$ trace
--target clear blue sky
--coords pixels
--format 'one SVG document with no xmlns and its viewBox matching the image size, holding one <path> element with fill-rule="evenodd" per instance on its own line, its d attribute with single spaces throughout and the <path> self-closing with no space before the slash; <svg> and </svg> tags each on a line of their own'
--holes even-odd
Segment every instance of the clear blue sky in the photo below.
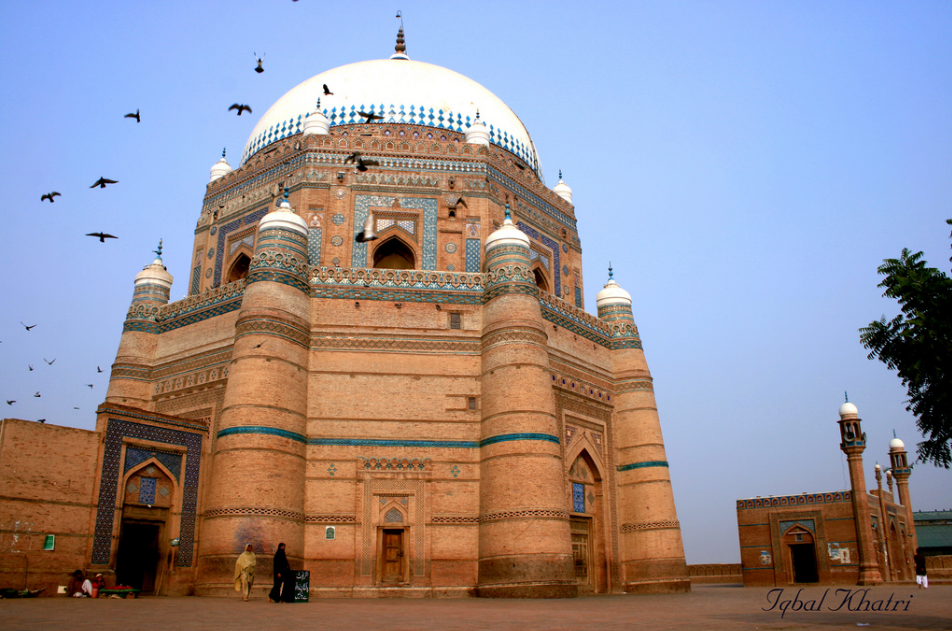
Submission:
<svg viewBox="0 0 952 631">
<path fill-rule="evenodd" d="M 485 85 L 518 113 L 535 140 L 550 188 L 560 168 L 574 191 L 590 312 L 611 259 L 617 280 L 633 295 L 633 307 L 655 383 L 688 562 L 737 562 L 736 498 L 846 489 L 845 460 L 838 448 L 837 411 L 846 390 L 859 409 L 869 439 L 866 466 L 870 486 L 874 461 L 885 463 L 893 428 L 912 451 L 919 439 L 898 378 L 879 363 L 867 360 L 856 330 L 898 308 L 880 295 L 876 266 L 908 247 L 949 273 L 949 227 L 943 222 L 952 215 L 952 10 L 949 2 L 480 2 L 346 2 L 273 0 L 213 2 L 7 2 L 0 4 L 5 100 L 0 112 L 0 186 L 6 191 L 0 245 L 0 398 L 18 400 L 3 415 L 91 429 L 107 383 L 137 271 L 150 262 L 158 238 L 165 239 L 165 262 L 175 278 L 173 300 L 185 295 L 193 235 L 210 169 L 225 145 L 234 166 L 257 118 L 291 87 L 327 69 L 392 54 L 398 8 L 403 10 L 410 58 L 451 68 Z M 916 510 L 952 509 L 952 474 L 919 464 L 910 481 Z M 225 110 L 234 102 L 249 103 L 255 114 L 238 118 Z M 83 234 L 102 229 L 121 238 L 103 245 Z M 120 181 L 114 188 L 88 189 L 100 175 Z M 265 54 L 265 74 L 254 73 L 254 53 Z M 51 189 L 63 193 L 52 206 L 38 199 Z M 139 108 L 142 124 L 121 117 Z M 27 334 L 18 322 L 39 325 Z"/>
</svg>

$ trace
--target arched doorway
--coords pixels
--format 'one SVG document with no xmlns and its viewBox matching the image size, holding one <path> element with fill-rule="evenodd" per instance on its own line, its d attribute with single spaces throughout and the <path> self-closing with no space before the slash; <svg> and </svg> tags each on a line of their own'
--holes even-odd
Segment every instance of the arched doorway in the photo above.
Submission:
<svg viewBox="0 0 952 631">
<path fill-rule="evenodd" d="M 533 273 L 535 280 L 536 285 L 544 292 L 551 293 L 549 288 L 550 286 L 543 271 L 538 267 L 533 267 Z"/>
<path fill-rule="evenodd" d="M 794 525 L 783 535 L 783 543 L 788 553 L 793 583 L 815 583 L 819 582 L 818 570 L 815 545 L 815 540 L 812 533 L 807 529 L 799 525 Z"/>
<path fill-rule="evenodd" d="M 604 593 L 608 591 L 607 557 L 605 553 L 605 540 L 604 531 L 606 523 L 602 483 L 602 477 L 594 460 L 587 449 L 583 448 L 574 460 L 568 471 L 568 489 L 571 494 L 572 508 L 570 527 L 576 580 L 580 593 Z"/>
<path fill-rule="evenodd" d="M 381 244 L 374 250 L 373 261 L 373 267 L 379 269 L 415 269 L 415 256 L 412 249 L 396 237 L 392 237 Z"/>
<path fill-rule="evenodd" d="M 154 459 L 145 462 L 124 477 L 123 502 L 120 526 L 120 535 L 116 559 L 116 577 L 119 584 L 127 585 L 140 589 L 146 594 L 158 592 L 171 561 L 171 550 L 168 545 L 168 523 L 177 488 L 168 470 Z"/>
<path fill-rule="evenodd" d="M 226 277 L 226 283 L 231 283 L 246 277 L 248 273 L 250 265 L 250 258 L 245 253 L 241 253 L 233 262 Z"/>
</svg>

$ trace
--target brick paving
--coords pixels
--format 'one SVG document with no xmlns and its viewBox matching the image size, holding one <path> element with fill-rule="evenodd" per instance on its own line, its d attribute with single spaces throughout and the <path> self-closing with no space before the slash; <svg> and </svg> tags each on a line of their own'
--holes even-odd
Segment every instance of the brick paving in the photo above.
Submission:
<svg viewBox="0 0 952 631">
<path fill-rule="evenodd" d="M 915 585 L 884 586 L 869 589 L 852 587 L 852 600 L 833 612 L 847 594 L 836 587 L 808 587 L 800 592 L 800 600 L 819 601 L 826 591 L 821 611 L 791 611 L 796 589 L 785 588 L 778 606 L 770 612 L 769 588 L 744 588 L 737 586 L 699 585 L 689 594 L 639 596 L 609 595 L 567 600 L 420 599 L 316 599 L 308 603 L 276 605 L 259 598 L 245 603 L 238 598 L 147 597 L 136 600 L 84 600 L 61 597 L 24 600 L 0 600 L 0 630 L 9 631 L 40 629 L 121 629 L 125 631 L 166 628 L 179 630 L 260 629 L 380 630 L 395 631 L 422 629 L 444 631 L 469 630 L 555 630 L 708 629 L 712 630 L 779 629 L 814 629 L 824 631 L 846 629 L 952 629 L 952 585 L 937 585 L 927 590 L 917 590 Z M 877 600 L 897 611 L 849 611 L 850 608 L 876 607 Z M 781 616 L 779 606 L 790 600 L 786 614 Z M 897 606 L 896 599 L 908 600 Z"/>
</svg>

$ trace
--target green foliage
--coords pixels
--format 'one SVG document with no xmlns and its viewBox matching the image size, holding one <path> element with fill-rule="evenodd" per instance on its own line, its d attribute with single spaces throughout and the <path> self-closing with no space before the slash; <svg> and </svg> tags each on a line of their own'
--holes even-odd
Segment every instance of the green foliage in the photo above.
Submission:
<svg viewBox="0 0 952 631">
<path fill-rule="evenodd" d="M 886 259 L 877 272 L 885 278 L 878 286 L 885 289 L 884 296 L 898 300 L 902 313 L 888 322 L 883 318 L 860 330 L 860 341 L 869 351 L 868 359 L 878 359 L 897 372 L 909 395 L 907 410 L 916 415 L 918 428 L 926 440 L 917 444 L 919 460 L 948 468 L 952 462 L 950 447 L 952 440 L 952 280 L 939 270 L 925 266 L 922 251 L 912 254 L 904 248 L 900 259 Z"/>
</svg>

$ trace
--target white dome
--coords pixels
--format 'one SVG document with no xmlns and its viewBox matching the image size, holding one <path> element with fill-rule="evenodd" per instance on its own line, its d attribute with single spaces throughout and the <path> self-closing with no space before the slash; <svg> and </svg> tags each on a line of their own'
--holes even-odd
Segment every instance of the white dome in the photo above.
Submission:
<svg viewBox="0 0 952 631">
<path fill-rule="evenodd" d="M 854 417 L 858 416 L 858 411 L 855 405 L 851 403 L 847 402 L 840 406 L 839 411 L 839 415 L 841 418 L 850 417 Z"/>
<path fill-rule="evenodd" d="M 497 229 L 488 236 L 485 245 L 485 249 L 487 252 L 494 247 L 507 244 L 521 245 L 528 249 L 530 245 L 529 237 L 515 226 L 511 218 L 508 203 L 506 209 L 506 215 L 502 226 Z"/>
<path fill-rule="evenodd" d="M 629 293 L 620 287 L 614 279 L 610 278 L 601 291 L 596 296 L 596 307 L 599 308 L 605 306 L 616 304 L 626 304 L 630 306 L 632 301 Z"/>
<path fill-rule="evenodd" d="M 224 176 L 233 171 L 233 170 L 225 158 L 225 152 L 223 151 L 221 159 L 210 168 L 210 183 Z"/>
<path fill-rule="evenodd" d="M 563 180 L 561 170 L 559 173 L 559 182 L 552 190 L 558 195 L 570 203 L 572 203 L 572 190 Z"/>
<path fill-rule="evenodd" d="M 305 120 L 303 126 L 303 135 L 329 135 L 330 121 L 324 115 L 320 109 L 315 109 Z M 317 108 L 320 108 L 320 99 L 317 100 Z"/>
<path fill-rule="evenodd" d="M 506 149 L 517 155 L 542 177 L 538 155 L 527 130 L 515 113 L 490 91 L 474 81 L 455 72 L 432 64 L 398 58 L 354 63 L 326 71 L 300 84 L 281 97 L 261 118 L 251 133 L 242 156 L 242 163 L 269 144 L 302 131 L 304 121 L 313 110 L 316 99 L 321 97 L 323 111 L 332 125 L 359 123 L 365 119 L 358 114 L 362 111 L 383 116 L 382 124 L 393 123 L 421 124 L 465 133 L 478 110 L 489 131 L 491 143 Z M 333 94 L 324 96 L 324 83 Z"/>
<path fill-rule="evenodd" d="M 309 235 L 307 222 L 293 211 L 287 199 L 283 199 L 278 207 L 267 214 L 261 219 L 258 225 L 258 232 L 271 228 L 279 228 L 289 230 L 305 236 Z"/>
<path fill-rule="evenodd" d="M 900 451 L 900 450 L 904 451 L 904 444 L 902 440 L 897 438 L 893 438 L 889 443 L 889 447 L 890 451 Z"/>
<path fill-rule="evenodd" d="M 169 290 L 173 283 L 173 276 L 167 270 L 161 258 L 157 257 L 153 262 L 136 275 L 134 283 L 137 286 L 143 284 L 159 285 L 164 287 Z"/>
</svg>

